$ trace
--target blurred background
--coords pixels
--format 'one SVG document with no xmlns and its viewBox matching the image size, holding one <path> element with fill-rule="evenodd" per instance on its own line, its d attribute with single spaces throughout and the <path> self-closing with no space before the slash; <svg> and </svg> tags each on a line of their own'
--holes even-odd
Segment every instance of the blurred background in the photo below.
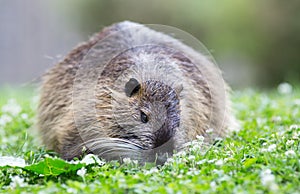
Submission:
<svg viewBox="0 0 300 194">
<path fill-rule="evenodd" d="M 252 1 L 230 0 L 221 1 L 215 0 L 206 1 L 202 0 L 155 0 L 149 1 L 141 0 L 44 0 L 0 0 L 0 86 L 29 84 L 36 81 L 47 69 L 56 63 L 75 46 L 79 43 L 88 39 L 93 33 L 97 32 L 103 27 L 119 21 L 128 20 L 148 24 L 161 24 L 173 26 L 183 30 L 191 34 L 203 43 L 211 53 L 224 73 L 225 79 L 235 88 L 253 87 L 258 88 L 268 88 L 276 86 L 282 82 L 288 82 L 294 84 L 300 83 L 300 0 L 283 1 L 279 0 Z"/>
</svg>

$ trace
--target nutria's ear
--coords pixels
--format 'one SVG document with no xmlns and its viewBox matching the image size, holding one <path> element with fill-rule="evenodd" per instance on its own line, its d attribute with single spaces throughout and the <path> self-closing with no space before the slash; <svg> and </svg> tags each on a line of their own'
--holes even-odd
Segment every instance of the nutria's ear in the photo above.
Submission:
<svg viewBox="0 0 300 194">
<path fill-rule="evenodd" d="M 139 91 L 141 87 L 140 83 L 134 78 L 131 78 L 125 85 L 125 92 L 126 96 L 130 97 Z"/>
</svg>

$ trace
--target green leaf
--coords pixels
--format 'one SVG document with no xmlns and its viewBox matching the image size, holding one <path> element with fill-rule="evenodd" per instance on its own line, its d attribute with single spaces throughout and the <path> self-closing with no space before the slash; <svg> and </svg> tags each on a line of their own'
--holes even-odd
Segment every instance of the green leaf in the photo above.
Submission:
<svg viewBox="0 0 300 194">
<path fill-rule="evenodd" d="M 245 168 L 249 168 L 250 167 L 254 164 L 256 163 L 257 159 L 258 158 L 250 158 L 246 160 L 243 165 L 244 165 Z"/>
<path fill-rule="evenodd" d="M 80 163 L 76 164 L 72 164 L 65 161 L 61 159 L 57 158 L 45 158 L 44 160 L 36 164 L 30 165 L 31 166 L 26 166 L 25 169 L 33 172 L 47 176 L 53 175 L 51 176 L 56 176 L 60 174 L 78 170 L 84 166 L 85 165 Z"/>
</svg>

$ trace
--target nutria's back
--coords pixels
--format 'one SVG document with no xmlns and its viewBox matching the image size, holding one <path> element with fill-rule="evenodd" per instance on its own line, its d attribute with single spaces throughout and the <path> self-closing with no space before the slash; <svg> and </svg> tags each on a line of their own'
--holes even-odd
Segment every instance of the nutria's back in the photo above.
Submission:
<svg viewBox="0 0 300 194">
<path fill-rule="evenodd" d="M 219 70 L 205 57 L 179 41 L 167 35 L 150 29 L 142 25 L 130 22 L 122 22 L 106 28 L 70 52 L 64 60 L 50 69 L 44 77 L 41 92 L 41 97 L 38 112 L 38 126 L 44 142 L 47 148 L 57 151 L 65 160 L 80 156 L 84 152 L 91 152 L 107 159 L 120 159 L 120 157 L 130 157 L 141 160 L 153 160 L 155 155 L 164 152 L 170 152 L 174 149 L 180 148 L 184 143 L 193 139 L 198 135 L 202 135 L 211 138 L 224 135 L 227 129 L 234 125 L 234 120 L 229 111 L 229 102 L 227 96 L 227 87 L 224 83 Z M 208 136 L 205 131 L 214 128 L 214 133 Z"/>
</svg>

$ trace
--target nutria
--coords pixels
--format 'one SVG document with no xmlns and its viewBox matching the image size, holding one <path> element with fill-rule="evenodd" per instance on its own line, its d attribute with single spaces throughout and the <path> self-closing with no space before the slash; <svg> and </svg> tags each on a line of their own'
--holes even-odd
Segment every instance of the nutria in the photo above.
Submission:
<svg viewBox="0 0 300 194">
<path fill-rule="evenodd" d="M 220 71 L 207 57 L 172 37 L 163 33 L 155 31 L 143 25 L 126 21 L 107 27 L 71 51 L 62 62 L 58 63 L 44 75 L 38 112 L 38 126 L 44 144 L 50 149 L 54 150 L 60 154 L 62 158 L 69 160 L 81 156 L 85 153 L 94 153 L 107 160 L 118 159 L 129 157 L 141 161 L 166 160 L 160 156 L 182 148 L 185 143 L 194 139 L 199 134 L 210 140 L 224 135 L 235 124 L 234 119 L 229 110 L 228 89 L 222 78 Z M 209 135 L 205 131 L 215 129 Z"/>
</svg>

